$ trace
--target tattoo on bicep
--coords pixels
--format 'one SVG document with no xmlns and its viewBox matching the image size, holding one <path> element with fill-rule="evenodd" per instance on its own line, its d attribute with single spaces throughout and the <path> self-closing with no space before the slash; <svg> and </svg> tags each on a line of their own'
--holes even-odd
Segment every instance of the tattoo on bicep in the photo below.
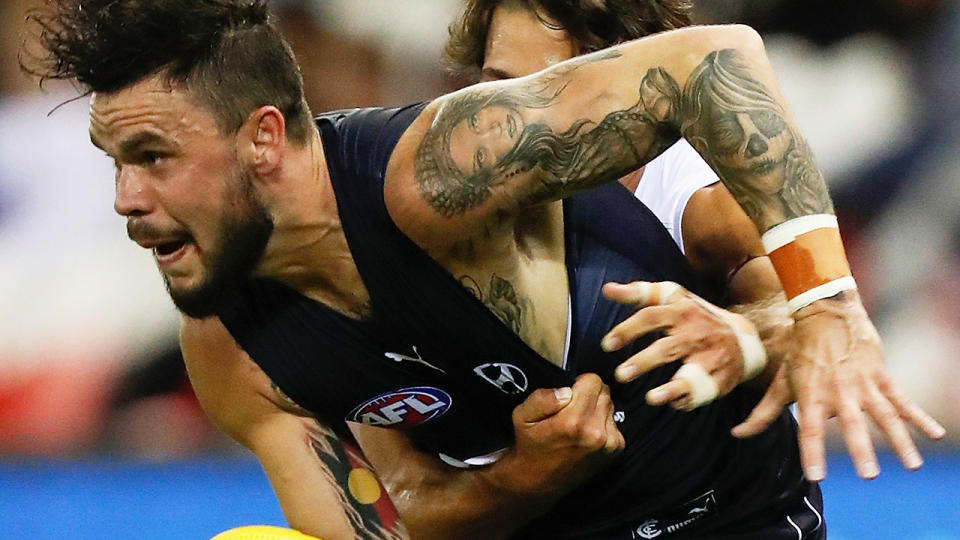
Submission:
<svg viewBox="0 0 960 540">
<path fill-rule="evenodd" d="M 523 110 L 550 107 L 566 91 L 570 73 L 587 63 L 603 61 L 618 55 L 615 51 L 591 54 L 547 77 L 530 80 L 524 88 L 485 88 L 454 95 L 445 103 L 419 146 L 415 162 L 415 178 L 421 194 L 437 212 L 446 217 L 458 215 L 487 201 L 495 187 L 532 171 L 537 181 L 530 193 L 519 194 L 519 203 L 561 196 L 565 190 L 583 188 L 617 178 L 661 151 L 667 138 L 672 142 L 679 136 L 669 123 L 674 108 L 661 96 L 648 96 L 650 88 L 669 91 L 672 80 L 662 77 L 662 71 L 654 70 L 642 81 L 639 99 L 632 107 L 611 113 L 598 123 L 586 118 L 577 119 L 564 131 L 559 133 L 545 123 L 525 123 Z M 674 82 L 672 92 L 679 97 L 679 90 Z M 671 137 L 664 137 L 664 131 L 674 133 Z"/>
<path fill-rule="evenodd" d="M 832 206 L 821 171 L 815 164 L 812 153 L 800 134 L 792 128 L 782 109 L 764 85 L 752 75 L 740 55 L 733 49 L 711 52 L 691 75 L 684 91 L 684 121 L 682 130 L 690 142 L 713 166 L 751 219 L 765 230 L 774 224 L 791 218 L 814 213 L 832 212 Z"/>
<path fill-rule="evenodd" d="M 460 283 L 482 302 L 505 325 L 518 335 L 521 331 L 525 309 L 530 302 L 518 293 L 511 282 L 493 273 L 486 294 L 473 277 L 466 275 L 460 277 Z"/>
<path fill-rule="evenodd" d="M 335 432 L 315 421 L 310 421 L 307 435 L 308 443 L 321 462 L 321 469 L 328 482 L 337 494 L 341 505 L 351 525 L 356 532 L 356 538 L 366 540 L 401 540 L 409 537 L 398 517 L 396 509 L 359 449 L 350 442 L 340 439 Z"/>
<path fill-rule="evenodd" d="M 615 179 L 653 158 L 678 138 L 681 131 L 718 172 L 732 194 L 762 231 L 783 220 L 804 215 L 834 211 L 824 180 L 803 137 L 793 128 L 782 110 L 765 86 L 757 80 L 735 49 L 712 51 L 690 76 L 682 92 L 675 78 L 662 68 L 649 68 L 640 81 L 638 102 L 627 109 L 611 112 L 599 124 L 583 117 L 561 133 L 542 123 L 523 124 L 523 108 L 550 106 L 567 89 L 566 80 L 579 63 L 527 87 L 528 95 L 500 90 L 484 94 L 467 92 L 448 102 L 419 147 L 414 170 L 421 194 L 440 214 L 451 218 L 488 201 L 494 188 L 521 174 L 531 174 L 539 183 L 513 201 L 517 205 L 567 195 L 584 188 Z"/>
</svg>

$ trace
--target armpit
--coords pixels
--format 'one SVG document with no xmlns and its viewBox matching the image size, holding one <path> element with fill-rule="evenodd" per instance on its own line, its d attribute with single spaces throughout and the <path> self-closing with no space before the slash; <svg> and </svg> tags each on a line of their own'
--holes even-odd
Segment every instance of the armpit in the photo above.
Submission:
<svg viewBox="0 0 960 540">
<path fill-rule="evenodd" d="M 291 398 L 279 388 L 277 384 L 271 380 L 270 383 L 270 391 L 267 397 L 273 403 L 281 409 L 286 412 L 300 416 L 309 417 L 313 417 L 312 413 L 299 405 Z"/>
</svg>

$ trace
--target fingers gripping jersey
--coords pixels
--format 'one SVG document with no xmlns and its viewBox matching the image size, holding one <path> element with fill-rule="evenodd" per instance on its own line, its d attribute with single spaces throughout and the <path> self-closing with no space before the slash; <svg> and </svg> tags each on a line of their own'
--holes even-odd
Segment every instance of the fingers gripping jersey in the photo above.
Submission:
<svg viewBox="0 0 960 540">
<path fill-rule="evenodd" d="M 512 444 L 511 410 L 536 388 L 569 386 L 579 372 L 598 372 L 611 386 L 627 448 L 612 467 L 561 501 L 556 510 L 534 523 L 522 536 L 631 538 L 639 524 L 651 518 L 667 519 L 700 494 L 710 493 L 703 515 L 680 528 L 685 531 L 719 526 L 796 496 L 800 487 L 792 423 L 785 416 L 763 435 L 746 441 L 733 440 L 726 432 L 744 417 L 755 397 L 740 391 L 689 414 L 644 405 L 644 393 L 669 379 L 679 366 L 663 366 L 627 386 L 613 383 L 612 368 L 653 340 L 653 336 L 615 353 L 602 353 L 598 342 L 606 331 L 634 311 L 604 299 L 599 290 L 604 281 L 673 280 L 701 293 L 691 268 L 656 218 L 620 184 L 607 185 L 564 201 L 565 248 L 572 314 L 569 362 L 563 370 L 538 355 L 444 269 L 403 234 L 391 220 L 384 205 L 383 186 L 388 158 L 401 135 L 423 108 L 417 105 L 398 109 L 361 109 L 325 114 L 317 120 L 347 242 L 371 300 L 371 315 L 365 320 L 353 320 L 274 281 L 252 280 L 239 290 L 219 316 L 238 343 L 287 395 L 333 428 L 344 431 L 344 420 L 407 430 L 422 450 L 465 460 L 494 452 Z"/>
</svg>

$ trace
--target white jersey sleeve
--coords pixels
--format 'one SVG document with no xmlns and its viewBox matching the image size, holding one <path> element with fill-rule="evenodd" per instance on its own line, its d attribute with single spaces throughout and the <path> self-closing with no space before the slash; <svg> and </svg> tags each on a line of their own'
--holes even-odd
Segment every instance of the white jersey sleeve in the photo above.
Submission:
<svg viewBox="0 0 960 540">
<path fill-rule="evenodd" d="M 718 177 L 702 158 L 685 139 L 681 139 L 646 165 L 635 194 L 657 217 L 663 224 L 683 253 L 682 219 L 685 208 L 692 195 L 698 190 L 719 181 Z"/>
</svg>

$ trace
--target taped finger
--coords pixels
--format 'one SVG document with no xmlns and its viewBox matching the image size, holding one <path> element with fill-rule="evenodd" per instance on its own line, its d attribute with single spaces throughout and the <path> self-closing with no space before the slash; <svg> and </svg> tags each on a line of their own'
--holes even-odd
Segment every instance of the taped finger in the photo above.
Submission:
<svg viewBox="0 0 960 540">
<path fill-rule="evenodd" d="M 683 379 L 689 384 L 690 390 L 689 394 L 690 400 L 689 409 L 694 409 L 711 402 L 716 399 L 719 393 L 719 388 L 716 382 L 710 374 L 701 366 L 695 363 L 684 363 L 676 373 L 673 379 Z"/>
<path fill-rule="evenodd" d="M 638 281 L 627 284 L 607 283 L 602 290 L 609 299 L 624 303 L 630 303 L 644 306 L 661 305 L 674 301 L 683 297 L 682 293 L 683 287 L 676 283 L 667 281 L 663 282 L 654 282 Z"/>
</svg>

